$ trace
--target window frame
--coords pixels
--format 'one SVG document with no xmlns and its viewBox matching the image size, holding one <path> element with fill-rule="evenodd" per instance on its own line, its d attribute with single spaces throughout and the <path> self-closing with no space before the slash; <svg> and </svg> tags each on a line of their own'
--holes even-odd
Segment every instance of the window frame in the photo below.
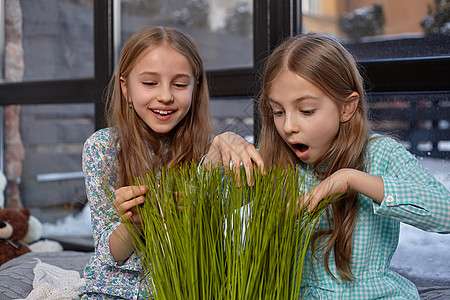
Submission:
<svg viewBox="0 0 450 300">
<path fill-rule="evenodd" d="M 104 123 L 103 113 L 100 113 L 104 106 L 102 97 L 103 91 L 113 71 L 113 29 L 112 31 L 113 20 L 112 16 L 113 10 L 113 0 L 96 0 L 94 3 L 94 78 L 38 81 L 28 82 L 4 83 L 0 84 L 0 105 L 54 104 L 85 103 L 95 103 L 95 124 L 96 128 L 101 128 Z"/>
<path fill-rule="evenodd" d="M 96 129 L 105 127 L 103 91 L 109 81 L 114 69 L 114 46 L 113 39 L 114 17 L 114 0 L 95 0 L 94 5 L 94 78 L 67 80 L 58 80 L 10 83 L 0 83 L 0 105 L 20 104 L 18 105 L 34 104 L 95 103 L 95 109 Z M 226 70 L 216 70 L 207 72 L 212 97 L 247 96 L 256 97 L 260 88 L 259 78 L 262 72 L 264 60 L 283 38 L 300 33 L 302 26 L 301 0 L 254 0 L 254 61 L 253 68 L 246 68 Z M 450 76 L 450 55 L 435 57 L 369 60 L 359 61 L 364 71 L 365 80 L 370 81 L 370 92 L 379 93 L 418 92 L 433 92 L 450 93 L 450 86 L 447 81 Z M 260 122 L 255 105 L 255 142 L 257 141 Z"/>
</svg>

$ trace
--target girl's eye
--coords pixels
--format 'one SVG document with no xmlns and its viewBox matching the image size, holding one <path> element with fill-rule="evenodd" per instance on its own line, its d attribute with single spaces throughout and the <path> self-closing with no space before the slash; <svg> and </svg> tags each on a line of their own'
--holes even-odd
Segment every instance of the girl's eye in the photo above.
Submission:
<svg viewBox="0 0 450 300">
<path fill-rule="evenodd" d="M 283 115 L 283 111 L 279 110 L 273 110 L 273 115 L 276 116 L 282 116 Z"/>
<path fill-rule="evenodd" d="M 145 82 L 142 84 L 149 86 L 155 86 L 158 84 L 155 82 Z"/>
<path fill-rule="evenodd" d="M 308 116 L 313 114 L 315 110 L 301 110 L 301 111 L 303 114 Z"/>
<path fill-rule="evenodd" d="M 176 88 L 184 88 L 188 86 L 188 84 L 176 83 L 172 85 L 174 85 Z"/>
</svg>

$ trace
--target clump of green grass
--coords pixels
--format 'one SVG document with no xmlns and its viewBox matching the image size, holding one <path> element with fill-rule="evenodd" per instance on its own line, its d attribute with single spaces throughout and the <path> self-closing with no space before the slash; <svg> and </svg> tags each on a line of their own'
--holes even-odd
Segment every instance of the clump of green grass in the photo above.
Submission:
<svg viewBox="0 0 450 300">
<path fill-rule="evenodd" d="M 146 185 L 150 191 L 145 195 L 146 201 L 138 208 L 143 228 L 140 237 L 136 237 L 135 247 L 145 270 L 145 280 L 149 290 L 147 292 L 157 299 L 298 299 L 305 268 L 309 266 L 310 261 L 305 261 L 305 255 L 321 214 L 332 199 L 326 199 L 309 215 L 304 208 L 294 208 L 305 180 L 301 177 L 296 169 L 275 168 L 267 170 L 265 175 L 255 170 L 252 187 L 235 181 L 236 176 L 225 176 L 223 170 L 218 167 L 198 169 L 196 164 L 192 164 L 164 169 L 156 176 L 151 173 L 143 180 L 136 183 Z M 240 175 L 245 178 L 243 170 Z"/>
</svg>

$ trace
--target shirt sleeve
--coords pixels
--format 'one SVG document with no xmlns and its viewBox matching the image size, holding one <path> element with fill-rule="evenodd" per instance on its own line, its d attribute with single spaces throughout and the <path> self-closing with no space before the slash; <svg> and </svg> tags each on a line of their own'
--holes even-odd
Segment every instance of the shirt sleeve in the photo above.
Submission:
<svg viewBox="0 0 450 300">
<path fill-rule="evenodd" d="M 91 219 L 93 234 L 96 260 L 97 259 L 108 265 L 129 270 L 134 270 L 138 271 L 142 268 L 137 255 L 134 252 L 127 261 L 119 267 L 110 252 L 109 243 L 110 236 L 120 223 L 119 218 L 112 204 L 114 200 L 114 193 L 118 177 L 116 163 L 116 151 L 114 143 L 110 137 L 110 130 L 103 129 L 96 132 L 87 139 L 84 145 L 82 157 L 82 167 L 85 178 L 85 182 L 86 190 L 91 212 Z"/>
<path fill-rule="evenodd" d="M 450 232 L 450 191 L 432 175 L 423 168 L 419 161 L 400 144 L 391 139 L 385 139 L 386 144 L 382 151 L 378 165 L 384 184 L 385 189 L 384 198 L 381 204 L 374 203 L 373 206 L 375 214 L 388 216 L 426 231 L 439 232 L 445 233 Z"/>
</svg>

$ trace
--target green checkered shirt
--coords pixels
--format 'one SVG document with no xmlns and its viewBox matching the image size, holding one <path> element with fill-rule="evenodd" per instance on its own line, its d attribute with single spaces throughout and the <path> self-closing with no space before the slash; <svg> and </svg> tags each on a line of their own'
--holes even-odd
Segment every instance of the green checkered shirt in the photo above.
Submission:
<svg viewBox="0 0 450 300">
<path fill-rule="evenodd" d="M 445 186 L 423 169 L 420 163 L 402 145 L 390 138 L 378 136 L 370 141 L 366 157 L 366 171 L 371 174 L 381 176 L 385 186 L 384 199 L 380 205 L 366 196 L 360 195 L 359 213 L 353 237 L 352 264 L 352 271 L 356 279 L 351 282 L 338 283 L 325 271 L 322 252 L 317 251 L 303 283 L 302 290 L 305 294 L 304 299 L 409 299 L 419 299 L 418 291 L 413 283 L 389 269 L 390 262 L 398 243 L 400 222 L 406 223 L 427 231 L 438 232 L 450 232 L 450 193 Z M 334 275 L 339 278 L 334 261 L 333 251 L 329 258 L 329 266 Z M 310 188 L 318 183 L 310 172 L 306 170 Z M 328 221 L 323 215 L 318 229 L 328 229 Z"/>
</svg>

